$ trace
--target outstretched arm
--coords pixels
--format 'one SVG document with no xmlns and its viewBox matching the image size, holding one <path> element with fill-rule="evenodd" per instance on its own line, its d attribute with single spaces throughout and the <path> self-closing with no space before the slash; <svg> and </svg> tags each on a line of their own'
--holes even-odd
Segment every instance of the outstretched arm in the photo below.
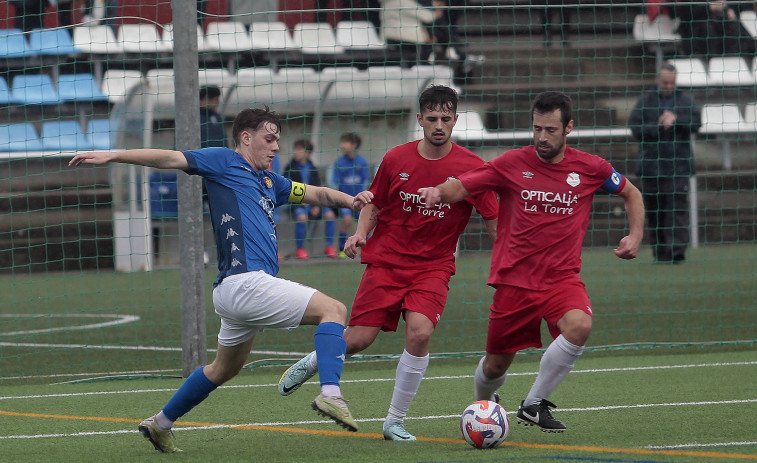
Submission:
<svg viewBox="0 0 757 463">
<path fill-rule="evenodd" d="M 311 185 L 306 185 L 305 191 L 302 203 L 333 208 L 349 208 L 355 210 L 360 210 L 372 201 L 373 195 L 370 191 L 363 191 L 354 197 L 343 192 L 327 187 L 323 187 Z"/>
<path fill-rule="evenodd" d="M 459 202 L 469 196 L 469 193 L 458 179 L 452 178 L 435 187 L 423 188 L 419 189 L 418 192 L 427 209 L 434 207 L 440 202 L 449 203 Z"/>
<path fill-rule="evenodd" d="M 189 166 L 184 154 L 180 151 L 161 149 L 132 149 L 134 150 L 116 151 L 87 152 L 76 155 L 69 163 L 69 166 L 74 167 L 82 165 L 102 165 L 114 162 L 139 165 L 163 169 L 173 169 L 188 170 Z"/>
<path fill-rule="evenodd" d="M 632 259 L 636 257 L 638 253 L 639 247 L 643 238 L 645 210 L 641 193 L 630 181 L 626 181 L 624 188 L 617 194 L 624 199 L 626 213 L 630 230 L 628 235 L 621 239 L 618 247 L 613 250 L 617 257 L 624 259 Z"/>
</svg>

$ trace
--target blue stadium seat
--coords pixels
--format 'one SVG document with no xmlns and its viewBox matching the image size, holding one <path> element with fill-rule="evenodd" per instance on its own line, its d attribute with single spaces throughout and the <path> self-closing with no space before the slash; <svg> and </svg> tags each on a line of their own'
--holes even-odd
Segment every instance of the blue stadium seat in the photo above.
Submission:
<svg viewBox="0 0 757 463">
<path fill-rule="evenodd" d="M 35 55 L 35 53 L 30 50 L 29 45 L 23 33 L 20 29 L 2 29 L 0 32 L 0 59 L 22 58 Z"/>
<path fill-rule="evenodd" d="M 0 105 L 5 105 L 19 103 L 12 95 L 5 78 L 0 77 Z"/>
<path fill-rule="evenodd" d="M 39 151 L 43 151 L 43 146 L 39 139 L 34 125 L 30 123 L 19 123 L 17 124 L 4 124 L 0 125 L 0 152 L 18 152 Z"/>
<path fill-rule="evenodd" d="M 113 134 L 111 132 L 110 119 L 91 119 L 87 125 L 86 135 L 95 150 L 110 150 L 112 147 L 112 138 Z"/>
<path fill-rule="evenodd" d="M 177 179 L 177 174 L 173 172 L 157 171 L 149 175 L 150 207 L 151 218 L 174 218 L 178 217 L 178 203 L 177 198 L 178 194 Z"/>
<path fill-rule="evenodd" d="M 79 53 L 82 51 L 74 46 L 69 32 L 64 29 L 36 29 L 29 34 L 29 45 L 30 49 L 34 54 L 45 55 L 67 55 Z"/>
<path fill-rule="evenodd" d="M 20 104 L 38 105 L 43 104 L 59 104 L 61 101 L 49 75 L 42 74 L 36 75 L 18 75 L 13 78 L 12 83 L 12 97 L 16 99 Z"/>
<path fill-rule="evenodd" d="M 0 59 L 24 58 L 24 57 L 37 55 L 29 47 L 29 42 L 27 42 L 26 37 L 21 29 L 0 29 Z"/>
<path fill-rule="evenodd" d="M 85 102 L 108 101 L 108 97 L 101 90 L 97 84 L 93 75 L 85 73 L 79 74 L 64 74 L 59 76 L 58 83 L 58 91 L 61 102 Z"/>
<path fill-rule="evenodd" d="M 42 123 L 41 138 L 43 146 L 46 150 L 61 151 L 69 151 L 92 150 L 94 145 L 87 139 L 78 122 L 69 120 L 70 121 L 50 121 Z"/>
</svg>

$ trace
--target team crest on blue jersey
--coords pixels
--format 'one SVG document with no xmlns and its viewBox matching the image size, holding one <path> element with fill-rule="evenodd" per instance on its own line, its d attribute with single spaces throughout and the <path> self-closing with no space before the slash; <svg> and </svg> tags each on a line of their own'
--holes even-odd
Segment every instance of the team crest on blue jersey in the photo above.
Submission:
<svg viewBox="0 0 757 463">
<path fill-rule="evenodd" d="M 264 179 L 264 181 L 266 188 L 272 188 L 273 186 L 273 182 L 269 177 L 265 176 Z"/>
</svg>

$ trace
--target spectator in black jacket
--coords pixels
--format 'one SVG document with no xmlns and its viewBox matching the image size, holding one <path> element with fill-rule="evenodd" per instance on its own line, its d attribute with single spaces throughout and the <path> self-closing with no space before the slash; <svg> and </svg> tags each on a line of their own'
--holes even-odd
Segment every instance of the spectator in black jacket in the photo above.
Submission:
<svg viewBox="0 0 757 463">
<path fill-rule="evenodd" d="M 217 86 L 211 85 L 202 87 L 199 92 L 200 106 L 201 148 L 214 147 L 228 147 L 227 142 L 226 135 L 223 124 L 223 118 L 216 110 L 220 103 L 220 99 L 221 91 Z"/>
<path fill-rule="evenodd" d="M 740 22 L 739 16 L 741 10 L 754 8 L 752 4 L 733 4 L 720 0 L 718 1 L 701 1 L 693 3 L 683 3 L 676 6 L 675 13 L 681 21 L 678 30 L 683 39 L 682 46 L 684 53 L 698 55 L 706 57 L 728 55 L 737 55 L 745 57 L 750 62 L 755 53 L 755 42 Z"/>
<path fill-rule="evenodd" d="M 676 68 L 669 62 L 662 66 L 657 78 L 657 86 L 640 97 L 630 115 L 629 125 L 633 135 L 640 143 L 640 158 L 636 173 L 641 179 L 648 224 L 655 261 L 679 263 L 685 260 L 685 253 L 690 241 L 688 193 L 690 177 L 694 175 L 694 162 L 690 136 L 697 133 L 701 125 L 701 109 L 696 105 L 691 96 L 676 88 Z"/>
<path fill-rule="evenodd" d="M 323 254 L 331 258 L 337 258 L 337 252 L 334 247 L 335 231 L 335 214 L 333 209 L 310 205 L 299 204 L 291 206 L 291 213 L 296 222 L 295 229 L 296 250 L 294 254 L 295 258 L 306 261 L 309 257 L 304 247 L 307 231 L 307 220 L 319 220 L 322 216 L 325 221 L 325 246 Z M 310 159 L 313 149 L 312 143 L 304 138 L 294 142 L 292 155 L 292 159 L 285 168 L 282 175 L 294 181 L 307 185 L 322 186 L 321 178 L 318 169 Z"/>
</svg>

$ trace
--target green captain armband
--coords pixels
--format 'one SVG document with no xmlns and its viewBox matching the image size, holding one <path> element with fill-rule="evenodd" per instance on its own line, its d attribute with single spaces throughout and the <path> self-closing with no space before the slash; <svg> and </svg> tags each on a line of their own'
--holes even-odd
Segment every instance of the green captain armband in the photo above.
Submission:
<svg viewBox="0 0 757 463">
<path fill-rule="evenodd" d="M 306 185 L 298 182 L 292 181 L 292 187 L 291 192 L 288 199 L 288 202 L 293 203 L 298 203 L 296 204 L 302 203 L 305 195 Z"/>
</svg>

